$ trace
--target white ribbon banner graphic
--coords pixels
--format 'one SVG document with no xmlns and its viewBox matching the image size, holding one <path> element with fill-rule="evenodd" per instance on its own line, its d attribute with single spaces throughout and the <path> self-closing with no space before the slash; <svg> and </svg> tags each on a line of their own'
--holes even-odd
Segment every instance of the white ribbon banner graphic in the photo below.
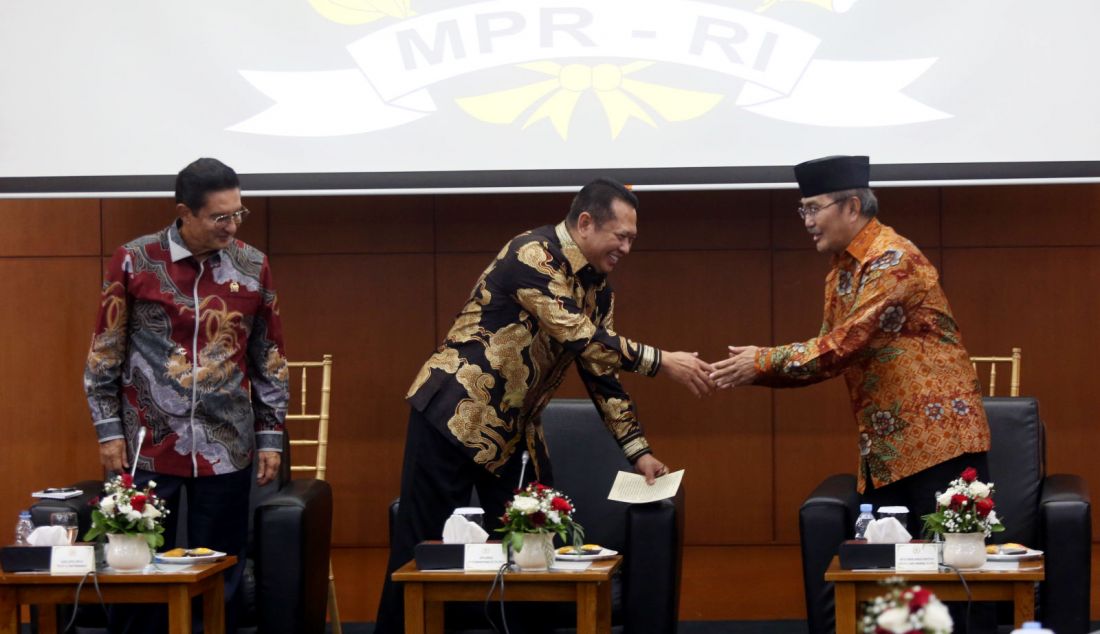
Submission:
<svg viewBox="0 0 1100 634">
<path fill-rule="evenodd" d="M 368 34 L 347 47 L 358 68 L 313 72 L 238 71 L 249 83 L 276 102 L 268 109 L 229 128 L 234 131 L 276 136 L 335 136 L 357 134 L 397 127 L 431 115 L 436 109 L 429 90 L 434 84 L 475 72 L 539 61 L 586 58 L 622 58 L 685 65 L 731 77 L 727 92 L 738 92 L 737 105 L 761 116 L 815 126 L 864 127 L 913 123 L 950 117 L 899 92 L 935 64 L 935 59 L 880 61 L 832 61 L 813 58 L 820 40 L 810 33 L 756 13 L 691 1 L 613 0 L 587 6 L 551 0 L 491 0 L 408 18 Z"/>
</svg>

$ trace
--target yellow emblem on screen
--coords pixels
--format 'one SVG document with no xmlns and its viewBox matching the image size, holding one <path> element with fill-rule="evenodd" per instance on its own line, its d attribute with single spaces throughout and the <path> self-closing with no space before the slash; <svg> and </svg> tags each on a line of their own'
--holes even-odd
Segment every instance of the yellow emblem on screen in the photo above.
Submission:
<svg viewBox="0 0 1100 634">
<path fill-rule="evenodd" d="M 549 61 L 524 64 L 519 66 L 553 78 L 514 88 L 455 100 L 458 105 L 470 115 L 484 122 L 504 125 L 512 123 L 537 103 L 538 107 L 529 115 L 523 125 L 524 129 L 544 119 L 549 121 L 562 139 L 567 141 L 569 125 L 578 101 L 584 92 L 591 90 L 599 100 L 605 113 L 612 138 L 617 138 L 629 119 L 637 119 L 653 127 L 658 126 L 643 104 L 664 119 L 670 121 L 683 121 L 696 118 L 708 112 L 723 99 L 724 95 L 671 87 L 632 79 L 627 76 L 650 66 L 653 62 L 636 62 L 624 65 L 602 64 L 591 66 L 580 64 L 564 65 Z"/>
</svg>

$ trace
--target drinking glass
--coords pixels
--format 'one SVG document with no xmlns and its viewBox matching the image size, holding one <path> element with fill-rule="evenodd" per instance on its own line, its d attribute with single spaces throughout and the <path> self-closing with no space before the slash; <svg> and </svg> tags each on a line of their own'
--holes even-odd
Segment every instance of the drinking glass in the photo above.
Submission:
<svg viewBox="0 0 1100 634">
<path fill-rule="evenodd" d="M 78 520 L 76 512 L 68 511 L 54 512 L 50 514 L 50 526 L 61 526 L 65 528 L 69 545 L 75 544 L 78 530 Z"/>
</svg>

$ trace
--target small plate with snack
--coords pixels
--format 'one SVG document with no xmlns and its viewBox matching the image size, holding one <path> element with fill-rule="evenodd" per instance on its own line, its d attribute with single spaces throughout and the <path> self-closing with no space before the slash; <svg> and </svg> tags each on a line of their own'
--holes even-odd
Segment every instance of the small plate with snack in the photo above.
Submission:
<svg viewBox="0 0 1100 634">
<path fill-rule="evenodd" d="M 571 545 L 561 547 L 557 549 L 555 558 L 566 561 L 592 561 L 610 558 L 618 554 L 617 551 L 605 548 L 597 544 L 585 544 L 577 549 Z"/>
<path fill-rule="evenodd" d="M 202 547 L 195 548 L 176 548 L 160 553 L 156 553 L 156 561 L 167 563 L 199 563 L 215 561 L 226 556 L 226 553 Z"/>
<path fill-rule="evenodd" d="M 1042 551 L 1031 549 L 1019 543 L 1007 543 L 1005 544 L 990 544 L 986 546 L 987 560 L 992 561 L 1016 561 L 1041 557 Z"/>
</svg>

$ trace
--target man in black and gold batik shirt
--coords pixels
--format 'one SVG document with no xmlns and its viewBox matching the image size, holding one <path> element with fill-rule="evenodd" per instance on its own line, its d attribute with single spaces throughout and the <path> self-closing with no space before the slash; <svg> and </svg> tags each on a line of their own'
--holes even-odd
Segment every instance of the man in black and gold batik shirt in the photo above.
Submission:
<svg viewBox="0 0 1100 634">
<path fill-rule="evenodd" d="M 637 234 L 637 197 L 619 183 L 602 178 L 584 187 L 575 197 L 566 220 L 556 226 L 541 227 L 512 238 L 483 272 L 441 346 L 429 357 L 411 385 L 407 397 L 412 409 L 408 426 L 401 486 L 401 503 L 391 541 L 391 554 L 375 632 L 382 634 L 403 632 L 400 588 L 391 583 L 388 574 L 411 559 L 417 542 L 439 538 L 445 521 L 455 507 L 466 505 L 475 486 L 491 531 L 518 481 L 525 450 L 531 462 L 526 478 L 552 483 L 551 467 L 539 416 L 573 364 L 608 428 L 636 470 L 650 481 L 668 470 L 654 455 L 635 416 L 635 406 L 618 379 L 619 370 L 651 376 L 668 375 L 700 396 L 711 391 L 710 367 L 691 352 L 666 352 L 614 332 L 614 294 L 606 277 L 630 251 Z"/>
</svg>

